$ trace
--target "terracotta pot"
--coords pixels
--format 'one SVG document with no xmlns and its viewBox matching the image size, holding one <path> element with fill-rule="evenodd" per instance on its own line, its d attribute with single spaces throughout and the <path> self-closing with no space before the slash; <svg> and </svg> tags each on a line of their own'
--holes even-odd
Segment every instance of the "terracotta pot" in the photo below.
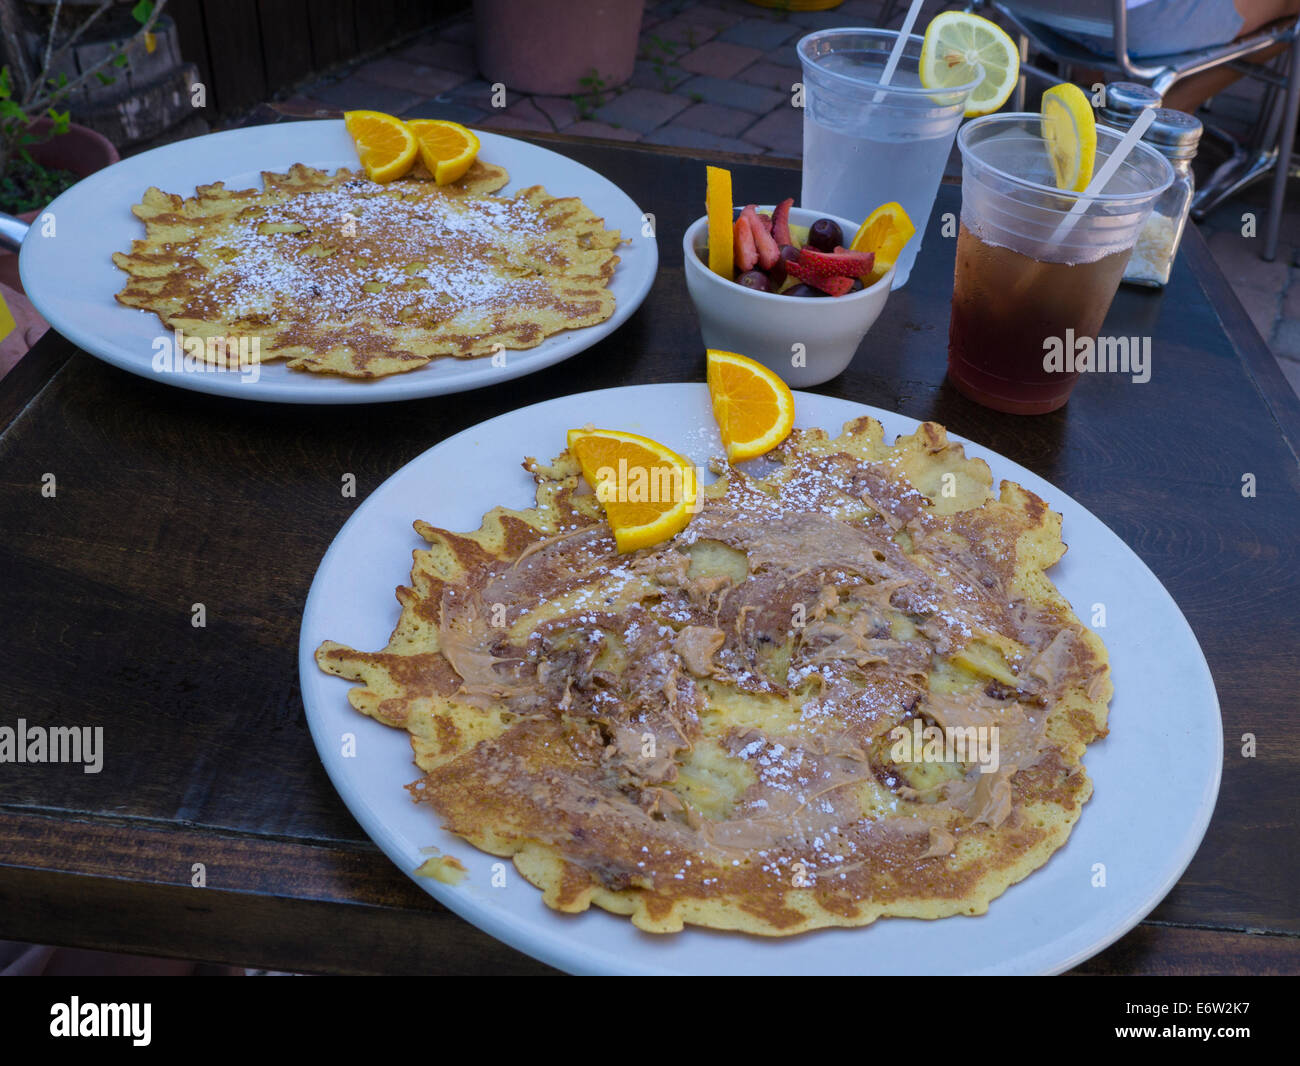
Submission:
<svg viewBox="0 0 1300 1066">
<path fill-rule="evenodd" d="M 645 0 L 477 0 L 473 0 L 478 66 L 484 78 L 519 92 L 564 96 L 583 90 L 582 80 L 595 71 L 607 89 L 626 83 L 633 73 Z"/>
<path fill-rule="evenodd" d="M 114 145 L 100 133 L 73 123 L 67 132 L 27 149 L 34 160 L 45 166 L 68 170 L 83 178 L 118 161 L 120 157 Z M 15 252 L 0 252 L 0 281 L 19 291 L 23 291 L 18 270 L 18 257 Z M 41 209 L 23 212 L 19 217 L 30 223 L 40 216 Z M 33 125 L 35 132 L 43 132 L 50 127 L 50 119 L 37 120 Z"/>
</svg>

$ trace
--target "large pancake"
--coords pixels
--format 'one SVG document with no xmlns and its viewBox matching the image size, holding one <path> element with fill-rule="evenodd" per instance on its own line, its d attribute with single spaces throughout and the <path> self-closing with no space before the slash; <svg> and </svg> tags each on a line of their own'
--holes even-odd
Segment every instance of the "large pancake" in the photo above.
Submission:
<svg viewBox="0 0 1300 1066">
<path fill-rule="evenodd" d="M 259 337 L 260 362 L 288 359 L 289 368 L 366 379 L 416 369 L 439 357 L 471 358 L 534 346 L 557 331 L 597 324 L 612 315 L 616 300 L 607 287 L 618 262 L 620 236 L 576 198 L 555 198 L 536 185 L 509 199 L 490 195 L 509 181 L 504 169 L 477 161 L 460 181 L 440 188 L 422 172 L 382 185 L 344 168 L 332 175 L 296 163 L 287 174 L 263 173 L 264 190 L 226 190 L 223 183 L 201 186 L 187 199 L 151 187 L 132 211 L 145 223 L 146 237 L 112 259 L 131 278 L 117 298 L 123 304 L 155 312 L 166 326 L 195 338 Z M 207 361 L 235 367 L 225 344 L 204 346 Z"/>
<path fill-rule="evenodd" d="M 537 477 L 537 506 L 524 511 L 492 509 L 478 531 L 461 535 L 416 522 L 429 547 L 416 552 L 410 586 L 397 589 L 402 612 L 387 649 L 369 654 L 326 641 L 315 656 L 324 671 L 362 683 L 348 692 L 355 709 L 410 734 L 421 778 L 408 787 L 451 831 L 491 854 L 508 856 L 553 908 L 574 913 L 596 904 L 654 932 L 677 931 L 686 923 L 772 935 L 867 924 L 887 914 L 929 918 L 984 912 L 993 898 L 1043 864 L 1066 839 L 1093 787 L 1080 763 L 1087 744 L 1105 733 L 1111 687 L 1105 646 L 1076 617 L 1044 572 L 1064 554 L 1059 517 L 1034 495 L 1006 480 L 993 495 L 990 471 L 931 423 L 887 446 L 879 423 L 863 417 L 832 440 L 822 431 L 795 431 L 763 478 L 726 470 L 687 529 L 666 544 L 622 556 L 572 457 L 525 464 Z M 998 739 L 998 765 L 968 749 L 914 761 L 896 744 L 913 730 L 969 728 Z"/>
</svg>

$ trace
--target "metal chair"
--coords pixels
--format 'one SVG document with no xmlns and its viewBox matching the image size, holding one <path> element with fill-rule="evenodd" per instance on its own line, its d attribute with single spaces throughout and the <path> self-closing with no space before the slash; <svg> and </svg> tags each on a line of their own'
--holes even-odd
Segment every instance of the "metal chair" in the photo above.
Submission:
<svg viewBox="0 0 1300 1066">
<path fill-rule="evenodd" d="M 1023 58 L 1028 44 L 1060 65 L 1065 76 L 1054 74 L 1026 62 L 1021 71 L 1053 84 L 1068 79 L 1072 67 L 1081 66 L 1115 72 L 1128 80 L 1147 84 L 1163 96 L 1179 80 L 1224 65 L 1266 83 L 1265 103 L 1251 136 L 1243 142 L 1208 122 L 1205 131 L 1225 144 L 1231 154 L 1198 191 L 1191 211 L 1199 220 L 1219 203 L 1263 177 L 1271 169 L 1274 173 L 1263 258 L 1272 262 L 1276 255 L 1286 183 L 1290 173 L 1300 96 L 1300 48 L 1293 46 L 1300 31 L 1300 20 L 1280 20 L 1245 37 L 1210 48 L 1138 60 L 1129 56 L 1126 0 L 1112 0 L 1113 56 L 1096 52 L 1042 24 L 1031 21 L 999 0 L 972 0 L 969 10 L 993 9 L 1020 33 Z M 1285 67 L 1276 71 L 1265 64 L 1244 62 L 1248 58 L 1280 43 L 1292 45 L 1273 65 Z M 1023 108 L 1023 81 L 1018 95 Z"/>
</svg>

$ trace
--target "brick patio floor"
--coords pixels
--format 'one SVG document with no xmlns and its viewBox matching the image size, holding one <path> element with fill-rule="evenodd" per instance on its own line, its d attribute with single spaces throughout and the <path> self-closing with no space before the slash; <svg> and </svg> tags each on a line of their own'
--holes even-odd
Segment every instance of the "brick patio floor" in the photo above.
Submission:
<svg viewBox="0 0 1300 1066">
<path fill-rule="evenodd" d="M 494 106 L 492 87 L 476 72 L 471 15 L 464 13 L 377 58 L 371 58 L 299 87 L 293 97 L 269 105 L 288 114 L 305 115 L 355 108 L 379 109 L 407 117 L 443 118 L 488 130 L 549 132 L 763 156 L 800 157 L 802 136 L 800 111 L 790 105 L 792 85 L 801 79 L 794 43 L 812 29 L 847 25 L 879 26 L 885 0 L 849 0 L 827 12 L 778 12 L 754 6 L 742 0 L 647 0 L 638 62 L 630 83 L 615 90 L 564 96 L 531 96 L 509 92 L 502 106 Z M 1210 248 L 1293 388 L 1300 394 L 1300 204 L 1294 179 L 1289 190 L 1277 260 L 1270 264 L 1260 258 L 1269 184 L 1263 183 L 1217 209 L 1200 227 Z M 1208 119 L 1239 133 L 1259 113 L 1259 83 L 1244 80 L 1213 101 Z M 1250 211 L 1258 220 L 1258 237 L 1242 236 L 1243 215 Z M 920 26 L 936 11 L 953 5 L 927 2 Z"/>
</svg>

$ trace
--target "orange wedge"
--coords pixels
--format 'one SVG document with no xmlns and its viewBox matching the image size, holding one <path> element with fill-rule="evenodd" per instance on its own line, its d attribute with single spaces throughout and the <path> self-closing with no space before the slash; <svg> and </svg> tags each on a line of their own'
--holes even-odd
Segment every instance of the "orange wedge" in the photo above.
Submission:
<svg viewBox="0 0 1300 1066">
<path fill-rule="evenodd" d="M 870 283 L 877 281 L 895 264 L 904 247 L 915 233 L 915 226 L 901 205 L 895 201 L 879 206 L 860 226 L 850 246 L 850 251 L 874 253 L 875 257 L 872 273 L 864 281 Z"/>
<path fill-rule="evenodd" d="M 707 170 L 706 199 L 706 210 L 708 221 L 708 268 L 731 282 L 734 278 L 734 226 L 732 200 L 732 183 L 730 170 L 709 166 Z"/>
<path fill-rule="evenodd" d="M 752 359 L 731 352 L 709 349 L 707 353 L 707 379 L 713 410 L 730 461 L 739 461 L 764 455 L 785 440 L 794 427 L 794 401 L 790 389 L 777 374 Z"/>
<path fill-rule="evenodd" d="M 575 429 L 568 432 L 568 447 L 603 505 L 620 554 L 661 543 L 682 530 L 699 507 L 699 488 L 695 468 L 678 454 L 658 442 L 639 435 L 617 431 L 593 429 Z"/>
<path fill-rule="evenodd" d="M 378 111 L 349 111 L 344 114 L 346 128 L 356 147 L 360 161 L 368 177 L 377 182 L 388 182 L 405 176 L 413 166 L 417 155 L 417 140 L 401 119 Z"/>
<path fill-rule="evenodd" d="M 466 173 L 475 160 L 480 148 L 480 142 L 473 132 L 464 126 L 450 121 L 417 119 L 405 124 L 416 139 L 421 160 L 440 186 L 455 182 Z"/>
</svg>

